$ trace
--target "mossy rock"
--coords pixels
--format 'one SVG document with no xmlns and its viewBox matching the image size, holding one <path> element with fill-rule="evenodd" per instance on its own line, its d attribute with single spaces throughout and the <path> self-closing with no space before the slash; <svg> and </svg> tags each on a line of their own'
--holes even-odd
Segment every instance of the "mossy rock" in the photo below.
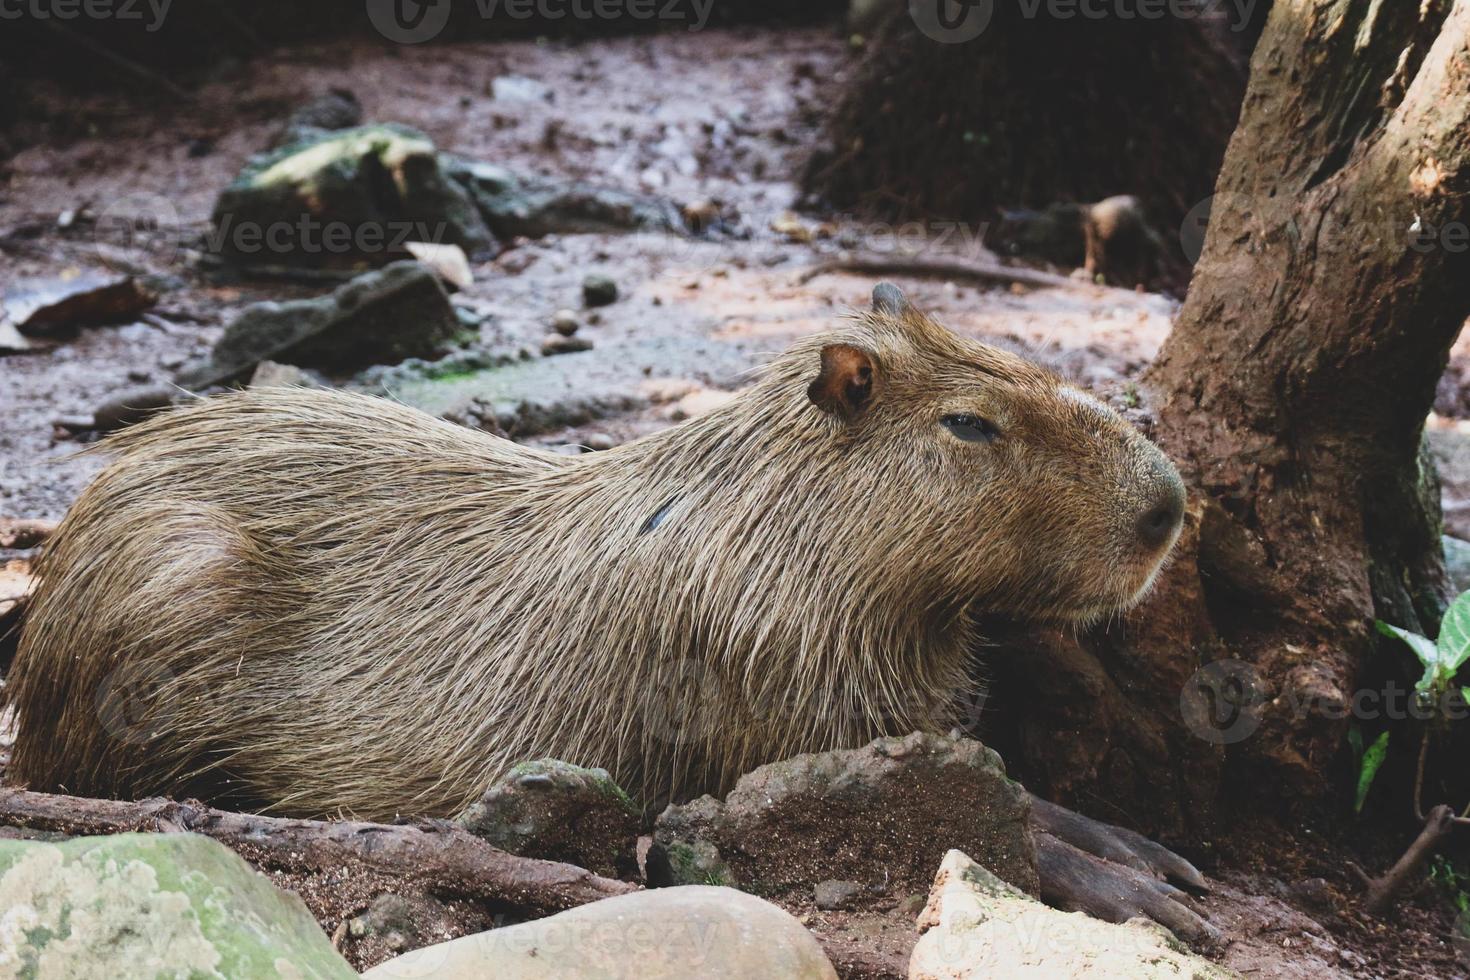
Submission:
<svg viewBox="0 0 1470 980">
<path fill-rule="evenodd" d="M 496 244 L 469 193 L 446 173 L 434 144 L 425 134 L 405 126 L 385 124 L 309 133 L 305 138 L 252 158 L 219 198 L 214 209 L 211 252 L 242 265 L 298 265 L 314 267 L 350 267 L 366 262 L 381 263 L 403 255 L 403 243 L 410 240 L 459 245 L 472 259 L 492 255 Z"/>
<path fill-rule="evenodd" d="M 518 764 L 456 819 L 459 824 L 497 847 L 519 855 L 567 862 L 609 877 L 632 877 L 637 874 L 636 843 L 643 826 L 640 811 L 627 794 L 613 781 L 606 769 L 585 768 L 550 759 Z"/>
<path fill-rule="evenodd" d="M 280 890 L 227 847 L 195 834 L 126 834 L 53 843 L 0 840 L 0 974 L 27 980 L 115 980 L 119 978 L 186 978 L 190 980 L 256 978 L 347 980 L 357 975 L 336 951 L 297 895 Z"/>
</svg>

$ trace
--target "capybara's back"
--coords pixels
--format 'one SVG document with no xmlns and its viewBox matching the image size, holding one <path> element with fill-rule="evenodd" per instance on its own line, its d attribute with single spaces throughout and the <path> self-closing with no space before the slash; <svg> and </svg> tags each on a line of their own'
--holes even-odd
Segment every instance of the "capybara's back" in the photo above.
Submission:
<svg viewBox="0 0 1470 980">
<path fill-rule="evenodd" d="M 106 444 L 118 456 L 81 495 L 38 563 L 42 584 L 28 615 L 6 698 L 19 707 L 20 732 L 8 778 L 36 789 L 106 797 L 191 792 L 216 797 L 236 789 L 244 797 L 279 803 L 303 780 L 371 761 L 372 747 L 342 744 L 331 735 L 345 708 L 334 675 L 371 670 L 366 639 L 382 621 L 408 615 L 414 592 L 434 588 L 432 571 L 415 583 L 404 564 L 384 580 L 382 563 L 427 558 L 456 531 L 455 506 L 468 494 L 535 478 L 565 461 L 443 422 L 390 402 L 342 393 L 285 390 L 242 393 L 198 402 L 128 430 Z M 294 740 L 300 755 L 260 765 L 249 746 Z M 386 588 L 380 593 L 357 590 L 377 577 Z M 387 685 L 405 681 L 380 665 Z"/>
<path fill-rule="evenodd" d="M 1085 622 L 1130 604 L 1147 589 L 1179 529 L 1184 497 L 1177 473 L 1153 445 L 1101 404 L 1026 360 L 952 335 L 881 286 L 872 309 L 836 332 L 798 342 L 731 403 L 700 419 L 604 452 L 569 458 L 532 450 L 377 399 L 317 391 L 248 391 L 200 401 L 126 431 L 106 444 L 118 456 L 78 500 L 49 545 L 6 694 L 20 724 L 9 779 L 39 789 L 98 795 L 229 794 L 290 814 L 451 815 L 517 760 L 551 757 L 605 768 L 647 804 L 726 788 L 745 770 L 792 754 L 862 744 L 876 735 L 948 727 L 956 693 L 965 686 L 974 616 L 983 611 Z"/>
</svg>

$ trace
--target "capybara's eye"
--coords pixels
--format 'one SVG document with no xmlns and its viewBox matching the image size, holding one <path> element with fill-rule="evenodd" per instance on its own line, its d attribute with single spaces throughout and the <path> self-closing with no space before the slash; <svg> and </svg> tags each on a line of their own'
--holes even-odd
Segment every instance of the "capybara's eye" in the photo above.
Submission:
<svg viewBox="0 0 1470 980">
<path fill-rule="evenodd" d="M 1000 434 L 998 428 L 989 420 L 970 414 L 944 415 L 940 420 L 941 425 L 959 439 L 970 442 L 993 442 Z"/>
</svg>

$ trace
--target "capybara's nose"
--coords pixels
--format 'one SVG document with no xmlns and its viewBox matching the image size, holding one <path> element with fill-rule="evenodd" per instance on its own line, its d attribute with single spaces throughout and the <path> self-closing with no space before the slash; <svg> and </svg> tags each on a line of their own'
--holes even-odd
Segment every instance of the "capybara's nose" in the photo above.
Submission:
<svg viewBox="0 0 1470 980">
<path fill-rule="evenodd" d="M 1136 526 L 1139 537 L 1145 547 L 1152 550 L 1168 545 L 1179 528 L 1182 521 L 1185 499 L 1184 487 L 1178 477 L 1171 473 L 1168 478 L 1161 481 L 1153 504 L 1147 508 L 1137 520 Z"/>
</svg>

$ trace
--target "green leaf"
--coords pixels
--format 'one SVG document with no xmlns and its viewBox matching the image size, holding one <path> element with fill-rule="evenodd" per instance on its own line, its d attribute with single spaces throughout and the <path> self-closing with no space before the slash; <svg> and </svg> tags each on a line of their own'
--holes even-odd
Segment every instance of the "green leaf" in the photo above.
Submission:
<svg viewBox="0 0 1470 980">
<path fill-rule="evenodd" d="M 1388 637 L 1400 639 L 1412 649 L 1426 668 L 1433 670 L 1439 663 L 1438 649 L 1435 641 L 1414 632 L 1400 628 L 1379 620 L 1375 620 L 1375 626 L 1380 633 Z"/>
<path fill-rule="evenodd" d="M 1442 619 L 1438 641 L 1439 659 L 1448 680 L 1470 657 L 1470 591 L 1461 594 L 1453 601 Z"/>
<path fill-rule="evenodd" d="M 1384 731 L 1374 741 L 1364 753 L 1359 772 L 1354 811 L 1360 813 L 1367 795 L 1377 773 L 1385 759 L 1390 735 L 1390 731 Z"/>
</svg>

